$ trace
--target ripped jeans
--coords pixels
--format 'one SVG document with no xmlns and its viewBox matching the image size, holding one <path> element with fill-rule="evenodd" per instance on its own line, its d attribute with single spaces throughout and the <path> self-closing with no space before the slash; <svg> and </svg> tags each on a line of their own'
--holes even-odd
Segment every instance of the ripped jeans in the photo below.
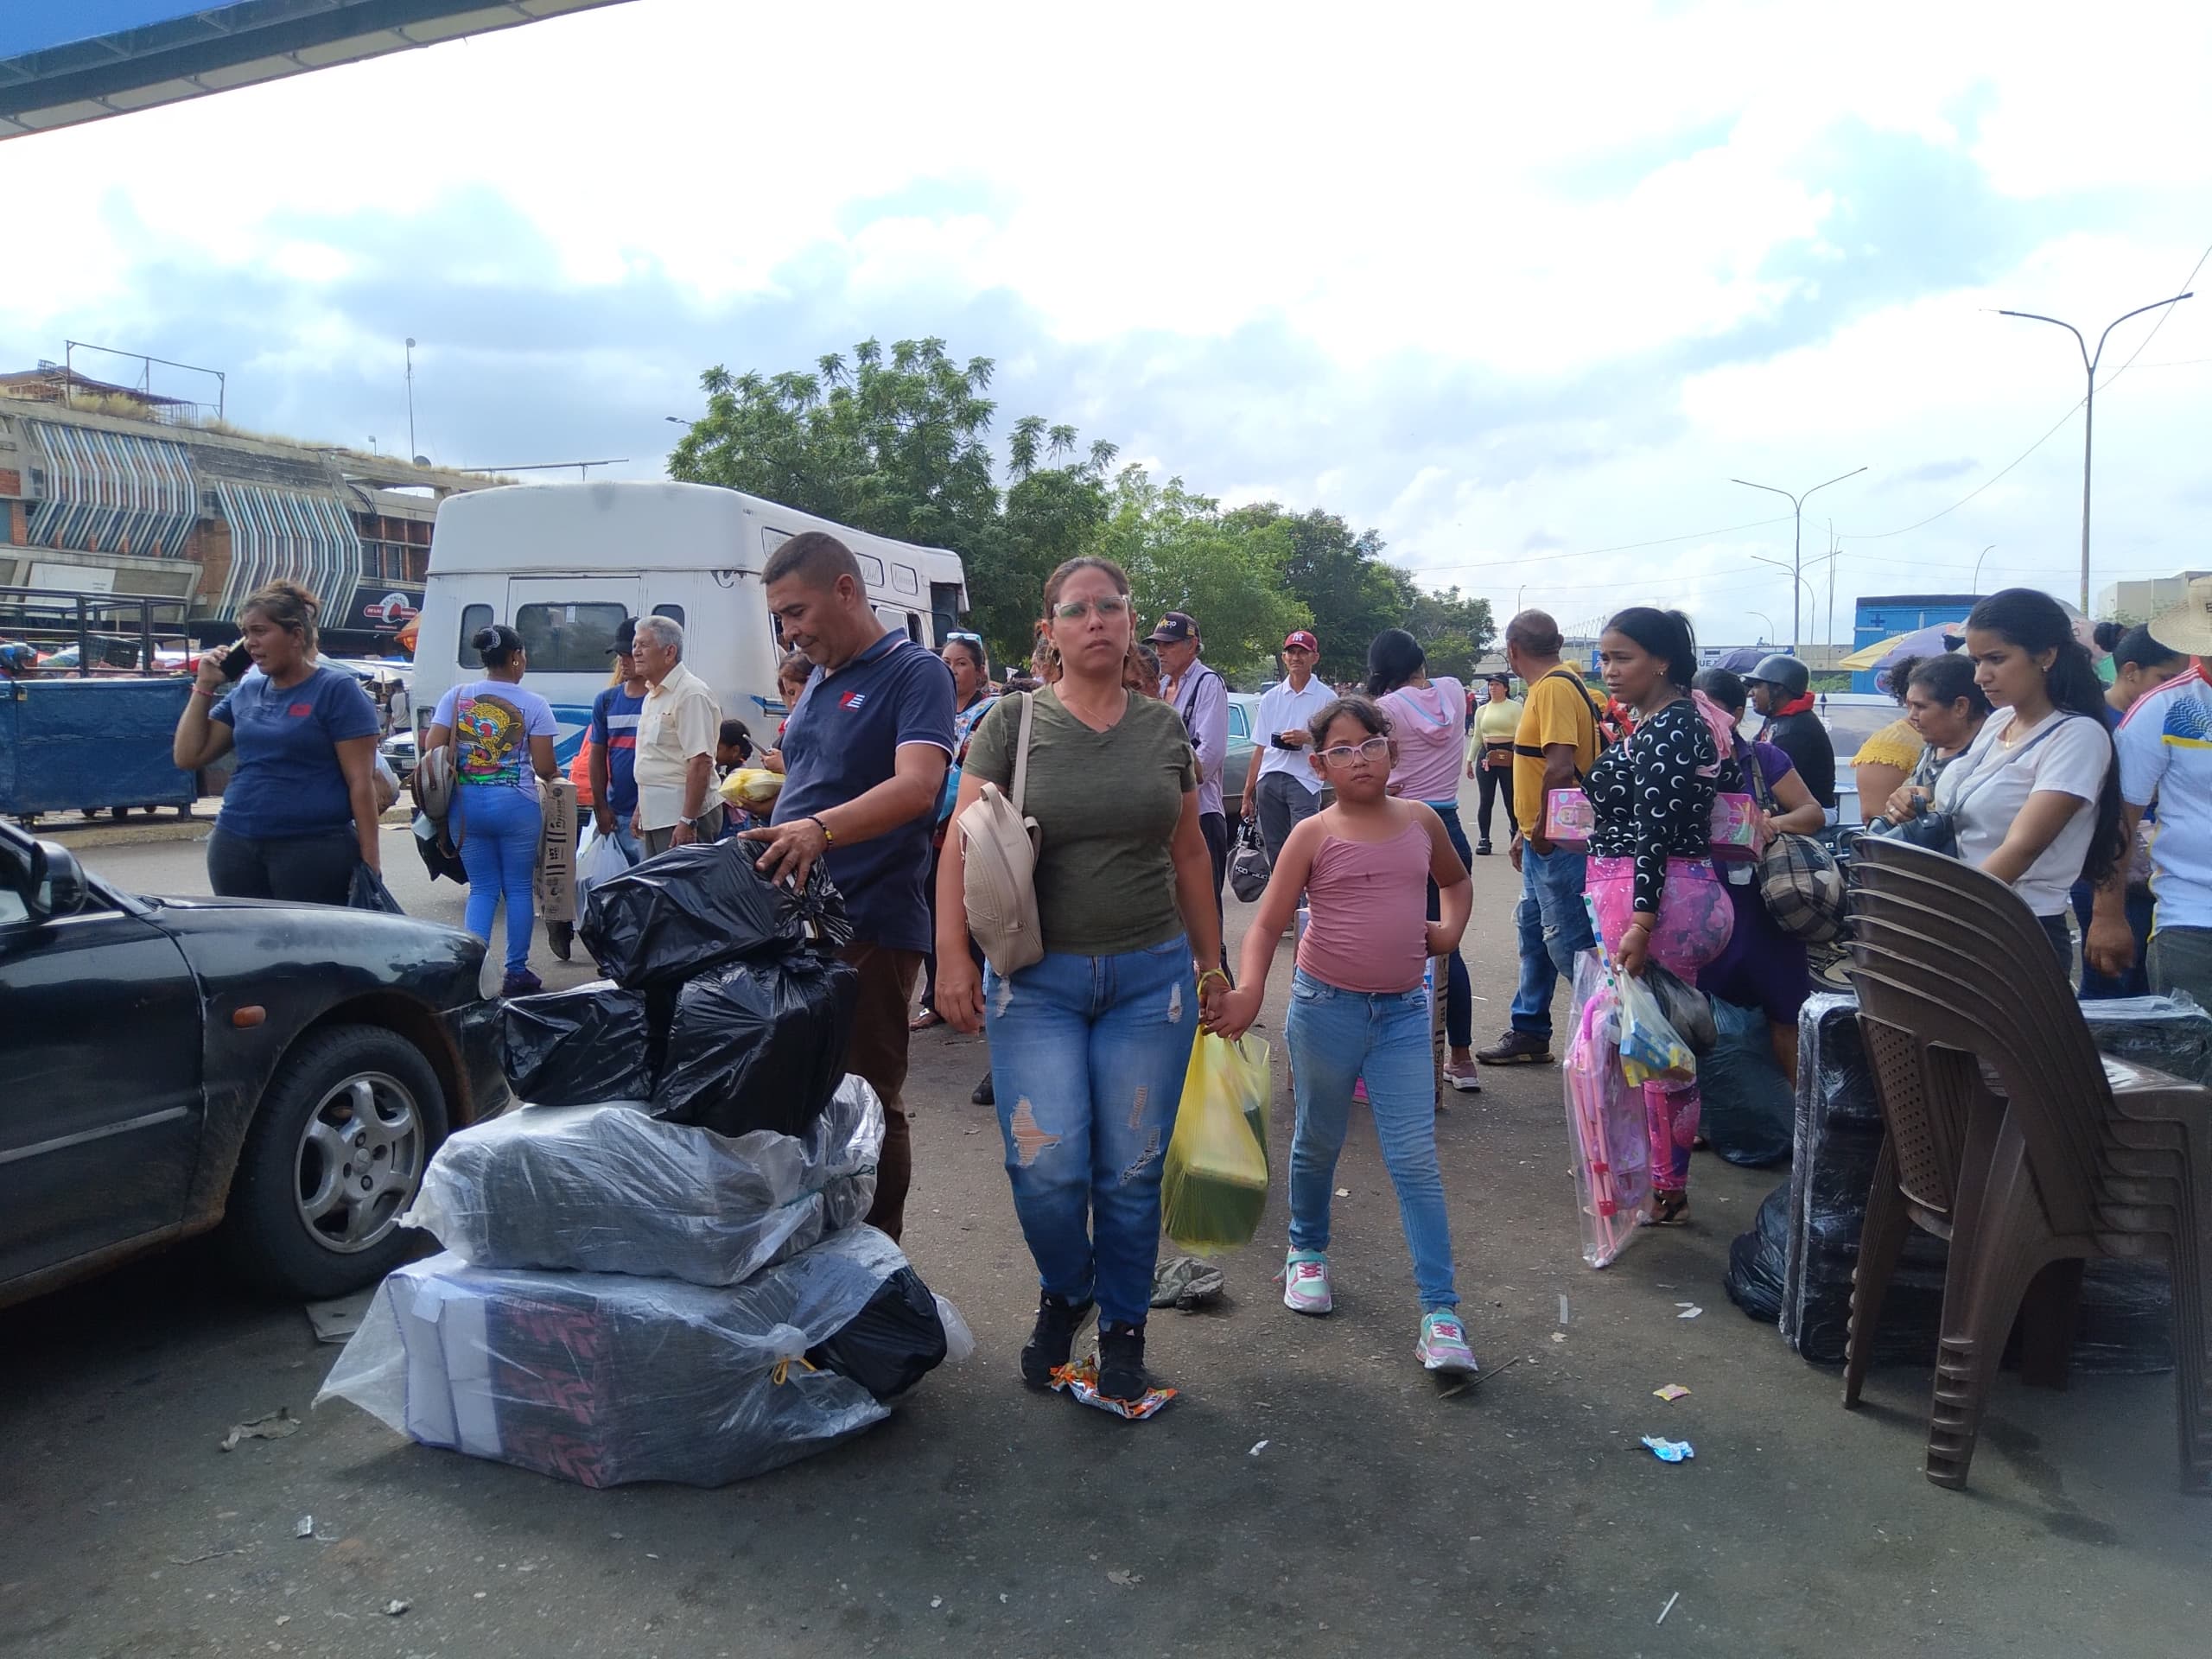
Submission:
<svg viewBox="0 0 2212 1659">
<path fill-rule="evenodd" d="M 1159 1252 L 1161 1162 L 1174 1124 L 1198 1020 L 1193 965 L 1187 938 L 1179 935 L 1161 945 L 1104 957 L 1053 952 L 1007 978 L 986 970 L 985 1018 L 994 1084 L 1016 1212 L 1046 1292 L 1076 1303 L 1095 1299 L 1102 1319 L 1139 1325 L 1146 1322 Z"/>
</svg>

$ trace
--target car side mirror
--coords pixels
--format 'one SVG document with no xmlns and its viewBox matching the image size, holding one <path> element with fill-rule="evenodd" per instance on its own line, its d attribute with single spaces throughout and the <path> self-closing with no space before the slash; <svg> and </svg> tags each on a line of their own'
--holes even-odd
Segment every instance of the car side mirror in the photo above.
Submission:
<svg viewBox="0 0 2212 1659">
<path fill-rule="evenodd" d="M 29 892 L 24 896 L 32 921 L 41 923 L 81 911 L 88 897 L 85 878 L 78 862 L 68 850 L 49 841 L 34 842 Z"/>
</svg>

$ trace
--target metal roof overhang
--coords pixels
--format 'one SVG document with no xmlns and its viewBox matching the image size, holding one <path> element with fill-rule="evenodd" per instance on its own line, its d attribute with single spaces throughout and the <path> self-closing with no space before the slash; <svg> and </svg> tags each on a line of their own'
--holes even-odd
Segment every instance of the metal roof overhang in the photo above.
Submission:
<svg viewBox="0 0 2212 1659">
<path fill-rule="evenodd" d="M 25 8 L 0 23 L 0 139 L 16 137 L 613 3 L 621 0 L 238 0 L 209 6 L 205 0 L 110 0 L 92 6 L 70 0 L 25 0 Z"/>
</svg>

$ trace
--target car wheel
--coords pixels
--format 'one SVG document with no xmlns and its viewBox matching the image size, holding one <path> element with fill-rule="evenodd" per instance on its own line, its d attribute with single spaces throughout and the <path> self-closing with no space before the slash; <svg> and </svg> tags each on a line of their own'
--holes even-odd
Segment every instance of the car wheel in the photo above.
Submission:
<svg viewBox="0 0 2212 1659">
<path fill-rule="evenodd" d="M 271 1289 L 308 1298 L 338 1296 L 374 1283 L 410 1255 L 414 1243 L 397 1222 L 418 1192 L 429 1157 L 447 1133 L 447 1103 L 436 1075 L 414 1043 L 390 1031 L 370 1026 L 343 1026 L 315 1033 L 286 1058 L 265 1093 L 240 1154 L 225 1223 L 227 1251 L 242 1274 Z"/>
</svg>

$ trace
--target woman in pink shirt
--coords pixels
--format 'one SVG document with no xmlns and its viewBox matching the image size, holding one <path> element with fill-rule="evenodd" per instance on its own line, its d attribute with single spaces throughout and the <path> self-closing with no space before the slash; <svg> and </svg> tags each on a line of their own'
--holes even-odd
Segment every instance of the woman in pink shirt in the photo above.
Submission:
<svg viewBox="0 0 2212 1659">
<path fill-rule="evenodd" d="M 1408 632 L 1393 628 L 1378 634 L 1370 645 L 1366 688 L 1387 720 L 1397 747 L 1388 788 L 1393 795 L 1426 804 L 1437 814 L 1463 864 L 1472 858 L 1459 812 L 1466 699 L 1462 683 L 1453 677 L 1427 676 L 1423 649 Z M 1444 1072 L 1454 1090 L 1477 1092 L 1482 1084 L 1471 1049 L 1471 994 L 1469 976 L 1456 942 L 1448 954 L 1446 1019 L 1449 1052 Z M 1440 916 L 1438 891 L 1430 884 L 1427 915 L 1432 921 Z"/>
<path fill-rule="evenodd" d="M 1316 752 L 1307 763 L 1336 790 L 1335 804 L 1295 827 L 1285 843 L 1244 944 L 1238 988 L 1201 993 L 1205 1028 L 1235 1039 L 1259 1014 L 1277 941 L 1292 921 L 1301 889 L 1308 895 L 1309 923 L 1300 942 L 1286 1032 L 1297 1097 L 1289 1186 L 1292 1211 L 1283 1300 L 1294 1312 L 1323 1315 L 1333 1306 L 1327 1255 L 1334 1172 L 1347 1130 L 1355 1084 L 1363 1080 L 1382 1155 L 1397 1195 L 1422 1311 L 1416 1354 L 1428 1370 L 1473 1373 L 1477 1366 L 1458 1314 L 1450 1236 L 1435 1141 L 1428 1001 L 1423 981 L 1427 958 L 1455 951 L 1471 909 L 1468 868 L 1440 815 L 1427 805 L 1388 792 L 1400 754 L 1386 716 L 1364 697 L 1333 701 L 1310 722 Z M 1433 918 L 1426 899 L 1440 892 L 1442 918 Z"/>
</svg>

